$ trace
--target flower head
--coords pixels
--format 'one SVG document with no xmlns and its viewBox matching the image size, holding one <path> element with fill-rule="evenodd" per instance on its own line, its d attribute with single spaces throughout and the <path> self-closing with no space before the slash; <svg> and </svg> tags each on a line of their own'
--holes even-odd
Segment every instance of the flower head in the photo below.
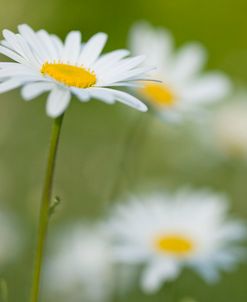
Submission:
<svg viewBox="0 0 247 302">
<path fill-rule="evenodd" d="M 144 56 L 139 56 L 131 58 L 126 58 L 130 53 L 126 50 L 118 50 L 102 55 L 101 54 L 108 36 L 104 33 L 97 33 L 87 42 L 82 45 L 80 32 L 76 31 L 70 32 L 67 36 L 64 43 L 56 36 L 48 33 L 44 30 L 40 30 L 36 32 L 26 24 L 18 26 L 19 33 L 15 34 L 7 29 L 3 31 L 4 40 L 1 43 L 0 52 L 11 59 L 16 62 L 4 62 L 0 63 L 0 93 L 5 92 L 13 89 L 22 86 L 22 95 L 25 100 L 30 100 L 45 92 L 50 91 L 46 107 L 48 115 L 52 117 L 56 117 L 62 114 L 68 106 L 71 98 L 71 94 L 74 94 L 80 101 L 84 102 L 94 98 L 99 99 L 104 102 L 111 104 L 118 101 L 142 111 L 146 111 L 146 106 L 132 95 L 114 88 L 116 86 L 131 86 L 136 81 L 142 80 L 146 78 L 146 72 L 151 69 L 148 67 L 138 67 L 144 60 Z"/>
<path fill-rule="evenodd" d="M 84 225 L 76 225 L 69 228 L 56 239 L 55 249 L 48 263 L 46 273 L 46 280 L 51 292 L 69 298 L 73 296 L 73 301 L 78 301 L 84 298 L 88 301 L 102 301 L 107 299 L 111 293 L 113 282 L 113 271 L 111 250 L 108 236 L 100 226 Z"/>
<path fill-rule="evenodd" d="M 204 104 L 216 101 L 224 97 L 229 93 L 230 85 L 229 81 L 224 75 L 214 72 L 201 73 L 206 60 L 206 56 L 205 49 L 197 43 L 191 43 L 184 46 L 176 52 L 173 47 L 173 39 L 170 32 L 160 28 L 152 28 L 148 23 L 137 23 L 130 32 L 130 48 L 135 55 L 145 54 L 149 63 L 157 67 L 153 75 L 157 79 L 162 81 L 159 83 L 147 82 L 143 88 L 138 89 L 139 94 L 145 98 L 162 116 L 170 120 L 180 120 L 182 116 L 185 112 L 189 112 L 198 111 Z"/>
<path fill-rule="evenodd" d="M 115 250 L 114 254 L 117 260 L 124 263 L 139 264 L 144 264 L 144 269 L 141 282 L 143 289 L 147 292 L 152 292 L 160 288 L 163 282 L 175 279 L 184 265 L 192 268 L 198 272 L 208 281 L 214 281 L 218 279 L 220 269 L 228 270 L 233 268 L 236 262 L 239 261 L 242 250 L 239 246 L 238 241 L 246 235 L 246 229 L 240 222 L 231 220 L 226 221 L 227 204 L 225 198 L 208 192 L 200 191 L 193 192 L 187 191 L 182 191 L 173 196 L 163 195 L 152 196 L 143 200 L 133 200 L 116 208 L 109 222 L 109 228 L 112 233 L 115 244 Z"/>
</svg>

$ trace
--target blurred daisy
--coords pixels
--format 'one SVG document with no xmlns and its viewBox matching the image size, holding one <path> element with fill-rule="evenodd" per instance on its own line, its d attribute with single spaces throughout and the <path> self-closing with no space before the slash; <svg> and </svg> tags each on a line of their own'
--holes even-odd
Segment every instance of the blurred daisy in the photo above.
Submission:
<svg viewBox="0 0 247 302">
<path fill-rule="evenodd" d="M 126 58 L 130 53 L 126 50 L 117 50 L 101 56 L 102 51 L 108 36 L 104 33 L 97 33 L 87 42 L 82 45 L 80 32 L 76 31 L 70 32 L 67 36 L 64 43 L 55 35 L 48 34 L 45 30 L 40 30 L 35 32 L 26 24 L 18 26 L 19 33 L 15 34 L 7 29 L 2 32 L 5 39 L 1 42 L 0 52 L 16 62 L 4 62 L 0 63 L 0 92 L 5 92 L 13 89 L 22 86 L 22 95 L 25 100 L 30 100 L 45 92 L 50 91 L 47 103 L 47 114 L 52 117 L 56 117 L 62 114 L 68 106 L 71 98 L 71 94 L 74 94 L 80 101 L 85 102 L 92 98 L 95 98 L 110 104 L 118 101 L 142 111 L 146 111 L 146 106 L 136 98 L 124 92 L 113 88 L 116 86 L 131 86 L 136 81 L 142 80 L 146 78 L 146 72 L 151 69 L 148 67 L 138 67 L 144 61 L 144 56 L 139 56 L 131 58 Z"/>
<path fill-rule="evenodd" d="M 109 223 L 109 229 L 115 241 L 114 258 L 123 263 L 144 265 L 141 281 L 142 288 L 147 292 L 152 292 L 158 290 L 164 282 L 176 279 L 183 266 L 191 267 L 209 282 L 217 281 L 219 274 L 219 270 L 231 270 L 241 258 L 243 251 L 238 241 L 246 235 L 246 228 L 238 221 L 226 220 L 227 208 L 227 203 L 224 197 L 201 191 L 196 192 L 182 191 L 173 196 L 159 195 L 142 200 L 132 200 L 128 203 L 117 207 Z"/>
<path fill-rule="evenodd" d="M 148 102 L 154 106 L 161 115 L 171 120 L 180 120 L 183 113 L 196 111 L 202 107 L 202 105 L 216 101 L 226 96 L 229 92 L 230 88 L 230 84 L 227 78 L 223 75 L 219 73 L 213 72 L 202 73 L 202 69 L 205 64 L 206 58 L 205 49 L 197 43 L 191 43 L 184 46 L 176 52 L 173 48 L 173 40 L 171 34 L 166 30 L 159 28 L 153 28 L 146 23 L 142 22 L 136 24 L 132 29 L 130 33 L 130 47 L 135 55 L 145 54 L 149 63 L 157 67 L 153 75 L 157 79 L 162 81 L 162 83 L 148 83 L 142 88 L 138 90 L 139 94 L 145 98 Z"/>
<path fill-rule="evenodd" d="M 88 301 L 100 301 L 107 300 L 112 291 L 113 283 L 113 275 L 112 256 L 108 238 L 100 226 L 94 226 L 76 225 L 69 229 L 59 237 L 55 244 L 56 249 L 47 266 L 45 279 L 50 290 L 54 294 L 64 298 L 65 297 L 70 299 L 70 301 L 79 301 L 84 298 Z"/>
<path fill-rule="evenodd" d="M 216 145 L 226 154 L 234 157 L 247 158 L 247 102 L 247 95 L 245 95 L 241 101 L 237 101 L 224 106 L 224 107 L 219 109 L 217 113 L 215 114 L 214 119 L 211 123 L 211 127 L 213 124 L 213 129 Z"/>
<path fill-rule="evenodd" d="M 1 241 L 0 250 L 0 267 L 4 266 L 8 261 L 10 261 L 15 258 L 20 250 L 21 244 L 20 237 L 19 228 L 16 223 L 12 216 L 2 212 L 0 212 L 0 243 Z"/>
</svg>

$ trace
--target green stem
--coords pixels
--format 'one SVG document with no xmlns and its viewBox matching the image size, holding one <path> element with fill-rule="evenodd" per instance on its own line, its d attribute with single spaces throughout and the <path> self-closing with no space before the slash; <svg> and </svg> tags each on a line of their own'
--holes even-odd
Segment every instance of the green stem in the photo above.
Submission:
<svg viewBox="0 0 247 302">
<path fill-rule="evenodd" d="M 123 179 L 126 173 L 126 162 L 127 162 L 130 155 L 133 143 L 133 141 L 137 133 L 138 125 L 139 124 L 141 119 L 142 119 L 142 113 L 137 112 L 139 113 L 138 114 L 133 123 L 128 130 L 125 139 L 124 137 L 123 147 L 122 147 L 120 156 L 119 161 L 117 164 L 116 173 L 113 178 L 113 182 L 110 189 L 110 193 L 107 192 L 107 202 L 111 201 L 115 201 L 115 198 L 118 197 L 119 193 L 121 190 Z"/>
<path fill-rule="evenodd" d="M 40 213 L 39 217 L 38 238 L 35 259 L 33 281 L 32 286 L 31 297 L 30 302 L 38 302 L 40 287 L 41 272 L 43 261 L 44 255 L 44 251 L 45 243 L 47 235 L 49 219 L 49 215 L 53 182 L 55 166 L 57 152 L 62 123 L 63 119 L 63 114 L 59 118 L 54 119 L 51 132 L 51 137 L 48 158 L 46 171 L 41 202 Z"/>
<path fill-rule="evenodd" d="M 109 193 L 107 193 L 107 202 L 111 201 L 115 201 L 115 200 L 121 193 L 123 185 L 124 179 L 126 183 L 127 182 L 126 186 L 130 189 L 133 184 L 133 179 L 135 178 L 133 175 L 129 181 L 126 178 L 128 172 L 128 178 L 130 178 L 131 174 L 128 170 L 129 166 L 129 161 L 130 163 L 132 159 L 132 172 L 137 169 L 135 165 L 137 161 L 138 155 L 135 159 L 135 152 L 138 153 L 142 147 L 142 141 L 147 132 L 146 126 L 148 126 L 146 115 L 138 112 L 137 116 L 132 124 L 128 130 L 125 138 L 123 144 L 122 151 L 116 170 L 116 175 L 114 175 L 113 180 L 114 180 Z M 144 134 L 142 137 L 142 132 Z"/>
</svg>

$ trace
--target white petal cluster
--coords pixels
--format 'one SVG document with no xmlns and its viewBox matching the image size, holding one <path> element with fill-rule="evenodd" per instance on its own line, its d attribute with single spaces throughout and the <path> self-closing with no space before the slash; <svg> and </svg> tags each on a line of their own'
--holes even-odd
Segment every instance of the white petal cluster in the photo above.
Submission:
<svg viewBox="0 0 247 302">
<path fill-rule="evenodd" d="M 239 240 L 246 237 L 246 228 L 241 222 L 227 219 L 227 214 L 228 206 L 224 196 L 219 195 L 204 191 L 193 191 L 185 190 L 173 195 L 156 195 L 137 200 L 133 199 L 125 204 L 117 206 L 113 213 L 109 223 L 109 229 L 115 241 L 114 256 L 118 262 L 139 266 L 144 264 L 144 268 L 141 278 L 141 284 L 144 291 L 149 292 L 153 292 L 159 289 L 164 282 L 175 279 L 179 274 L 185 265 L 198 272 L 206 281 L 211 282 L 216 281 L 219 277 L 220 270 L 230 270 L 234 268 L 237 262 L 243 258 L 244 251 L 240 246 Z M 188 252 L 179 254 L 170 250 L 160 250 L 154 245 L 154 241 L 159 235 L 166 236 L 178 236 L 189 239 L 193 246 Z"/>
<path fill-rule="evenodd" d="M 48 260 L 45 279 L 50 293 L 64 298 L 65 296 L 72 301 L 79 301 L 82 299 L 95 302 L 107 300 L 112 292 L 114 284 L 112 258 L 108 235 L 103 230 L 101 226 L 83 225 L 79 224 L 68 228 L 55 240 L 55 247 L 49 261 Z"/>
<path fill-rule="evenodd" d="M 228 79 L 224 74 L 217 72 L 202 72 L 207 58 L 205 49 L 198 43 L 189 43 L 183 46 L 177 51 L 174 48 L 174 43 L 173 38 L 170 32 L 162 28 L 154 28 L 145 22 L 141 22 L 134 25 L 130 33 L 130 48 L 134 55 L 145 55 L 148 62 L 152 65 L 158 67 L 153 72 L 152 76 L 156 79 L 162 81 L 162 85 L 171 92 L 174 97 L 174 101 L 172 105 L 166 106 L 165 104 L 160 106 L 155 98 L 148 95 L 139 90 L 140 95 L 144 96 L 149 103 L 153 104 L 158 113 L 170 120 L 176 121 L 181 119 L 184 113 L 191 113 L 198 112 L 205 104 L 209 104 L 219 100 L 228 95 L 231 89 L 231 85 Z"/>
<path fill-rule="evenodd" d="M 3 31 L 4 40 L 1 42 L 0 53 L 12 59 L 15 62 L 0 62 L 0 93 L 22 86 L 22 95 L 25 100 L 31 100 L 45 92 L 50 92 L 47 103 L 47 114 L 52 117 L 56 117 L 60 115 L 65 111 L 69 104 L 73 93 L 80 101 L 84 102 L 94 98 L 98 99 L 106 103 L 111 104 L 118 101 L 142 111 L 146 111 L 147 107 L 143 103 L 133 96 L 125 92 L 119 90 L 114 86 L 132 86 L 137 81 L 148 78 L 146 74 L 151 68 L 138 66 L 145 60 L 144 56 L 140 56 L 129 58 L 129 50 L 118 50 L 102 55 L 101 54 L 108 37 L 105 33 L 97 33 L 90 40 L 82 44 L 80 31 L 71 31 L 67 36 L 64 43 L 56 35 L 50 34 L 43 30 L 35 31 L 26 24 L 18 26 L 18 33 L 16 34 L 8 30 Z M 41 71 L 44 63 L 59 63 L 68 64 L 72 66 L 82 67 L 91 72 L 96 76 L 96 82 L 92 86 L 84 88 L 80 88 L 73 86 L 67 86 L 51 77 L 43 74 Z"/>
</svg>

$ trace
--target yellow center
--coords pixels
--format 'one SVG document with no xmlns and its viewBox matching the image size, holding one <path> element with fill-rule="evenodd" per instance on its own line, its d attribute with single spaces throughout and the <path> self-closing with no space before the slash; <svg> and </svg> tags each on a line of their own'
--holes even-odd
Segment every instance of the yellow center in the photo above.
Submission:
<svg viewBox="0 0 247 302">
<path fill-rule="evenodd" d="M 176 100 L 175 101 L 175 96 L 171 90 L 166 85 L 159 83 L 153 83 L 151 84 L 147 84 L 141 89 L 141 93 L 142 93 L 152 102 L 157 105 L 162 106 L 167 106 L 169 107 L 174 105 Z"/>
<path fill-rule="evenodd" d="M 174 254 L 177 256 L 183 256 L 193 251 L 194 247 L 194 243 L 189 239 L 181 235 L 177 235 L 176 234 L 172 235 L 162 235 L 157 237 L 154 242 L 155 248 L 157 250 L 161 252 L 165 252 L 167 253 Z"/>
<path fill-rule="evenodd" d="M 96 82 L 96 75 L 92 72 L 80 66 L 75 66 L 67 64 L 59 63 L 47 63 L 47 62 L 42 65 L 41 72 L 43 75 L 47 75 L 51 77 L 57 81 L 63 83 L 64 85 L 77 87 L 78 88 L 87 88 L 93 86 Z"/>
</svg>

